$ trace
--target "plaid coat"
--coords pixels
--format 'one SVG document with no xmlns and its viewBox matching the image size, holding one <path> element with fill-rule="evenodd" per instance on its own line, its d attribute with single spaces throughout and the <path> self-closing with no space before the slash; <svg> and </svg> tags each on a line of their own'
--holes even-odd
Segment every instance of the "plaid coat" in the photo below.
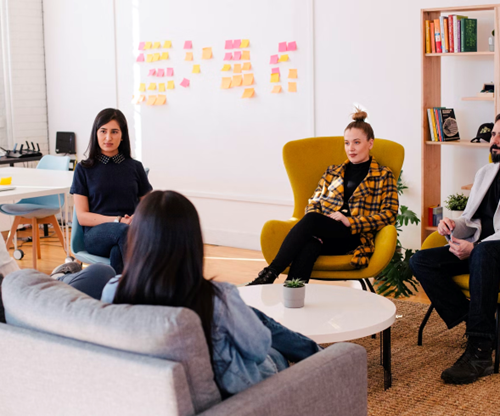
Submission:
<svg viewBox="0 0 500 416">
<path fill-rule="evenodd" d="M 376 232 L 385 226 L 396 223 L 399 205 L 396 180 L 389 168 L 379 165 L 372 156 L 369 170 L 367 175 L 356 189 L 348 202 L 350 211 L 352 216 L 348 218 L 350 222 L 352 234 L 360 234 L 361 245 L 354 250 L 351 264 L 357 268 L 366 267 L 374 250 L 374 240 Z M 315 192 L 308 202 L 306 213 L 315 212 L 327 215 L 341 209 L 344 202 L 344 176 L 346 164 L 350 161 L 346 160 L 342 165 L 333 165 L 328 168 L 320 180 Z"/>
</svg>

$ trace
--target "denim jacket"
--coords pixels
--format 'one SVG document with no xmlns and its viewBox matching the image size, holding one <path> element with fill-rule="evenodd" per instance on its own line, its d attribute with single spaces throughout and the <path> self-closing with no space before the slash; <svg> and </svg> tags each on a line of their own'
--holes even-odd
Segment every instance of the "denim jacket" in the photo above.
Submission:
<svg viewBox="0 0 500 416">
<path fill-rule="evenodd" d="M 216 382 L 223 396 L 233 395 L 244 390 L 278 372 L 277 366 L 268 354 L 271 348 L 271 332 L 260 320 L 248 305 L 241 299 L 238 289 L 232 284 L 223 282 L 213 282 L 216 288 L 216 295 L 214 299 L 212 334 L 212 363 Z M 112 304 L 120 275 L 110 280 L 103 290 L 101 301 Z"/>
</svg>

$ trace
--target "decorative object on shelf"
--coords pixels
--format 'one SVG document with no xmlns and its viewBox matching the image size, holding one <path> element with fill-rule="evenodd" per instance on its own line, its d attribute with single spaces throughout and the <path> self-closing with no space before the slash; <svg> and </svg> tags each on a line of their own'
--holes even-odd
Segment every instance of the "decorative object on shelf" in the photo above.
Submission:
<svg viewBox="0 0 500 416">
<path fill-rule="evenodd" d="M 409 265 L 409 261 L 415 252 L 415 250 L 404 248 L 398 238 L 397 243 L 396 250 L 389 264 L 380 274 L 375 277 L 375 283 L 377 287 L 377 293 L 384 296 L 389 296 L 393 295 L 395 298 L 406 297 L 413 295 L 411 288 L 417 290 L 417 282 L 414 277 Z M 416 214 L 405 206 L 401 204 L 395 225 L 399 236 L 402 231 L 402 225 L 406 226 L 409 224 L 418 225 L 420 221 Z M 402 182 L 402 171 L 397 183 L 397 187 L 398 195 L 402 195 L 404 190 L 409 188 Z"/>
<path fill-rule="evenodd" d="M 492 37 L 491 35 L 488 40 L 489 50 L 490 52 L 494 52 L 494 36 L 495 32 L 493 29 L 492 33 Z"/>
<path fill-rule="evenodd" d="M 489 97 L 493 98 L 494 94 L 494 83 L 484 83 L 483 86 L 482 90 L 478 93 L 477 94 L 478 97 Z"/>
<path fill-rule="evenodd" d="M 480 143 L 481 141 L 482 140 L 486 142 L 490 142 L 491 136 L 491 132 L 494 126 L 494 123 L 485 123 L 480 126 L 476 135 L 477 136 L 470 141 L 473 143 Z"/>
<path fill-rule="evenodd" d="M 304 306 L 305 297 L 306 283 L 299 279 L 293 279 L 289 280 L 285 280 L 284 284 L 283 293 L 283 303 L 285 307 L 290 308 L 300 308 Z"/>
<path fill-rule="evenodd" d="M 452 219 L 459 218 L 462 214 L 467 204 L 469 198 L 462 193 L 458 194 L 453 194 L 449 196 L 445 201 L 445 207 L 452 212 L 450 215 Z"/>
</svg>

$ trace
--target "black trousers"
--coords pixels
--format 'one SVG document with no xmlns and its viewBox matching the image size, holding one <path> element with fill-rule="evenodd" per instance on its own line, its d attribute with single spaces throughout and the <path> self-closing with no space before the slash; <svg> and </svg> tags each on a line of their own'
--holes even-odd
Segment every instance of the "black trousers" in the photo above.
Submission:
<svg viewBox="0 0 500 416">
<path fill-rule="evenodd" d="M 361 244 L 359 234 L 352 235 L 350 228 L 343 225 L 342 222 L 338 221 L 319 213 L 308 213 L 292 228 L 284 240 L 276 257 L 268 267 L 278 274 L 282 273 L 290 265 L 290 269 L 287 280 L 298 278 L 305 281 L 309 280 L 314 264 L 320 255 L 343 255 L 353 250 Z"/>
</svg>

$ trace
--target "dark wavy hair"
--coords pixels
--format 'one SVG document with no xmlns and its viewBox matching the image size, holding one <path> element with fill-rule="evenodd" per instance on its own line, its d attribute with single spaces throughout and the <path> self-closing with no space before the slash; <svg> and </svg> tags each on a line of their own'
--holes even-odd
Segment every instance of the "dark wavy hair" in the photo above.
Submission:
<svg viewBox="0 0 500 416">
<path fill-rule="evenodd" d="M 198 214 L 193 204 L 185 196 L 173 191 L 155 191 L 148 194 L 138 205 L 128 232 L 127 246 L 124 271 L 118 285 L 113 304 L 130 304 L 157 305 L 188 308 L 199 314 L 210 351 L 212 354 L 211 333 L 213 317 L 213 298 L 216 293 L 216 287 L 203 276 L 203 267 L 204 247 Z"/>
<path fill-rule="evenodd" d="M 101 153 L 101 150 L 99 146 L 97 135 L 99 128 L 113 120 L 116 120 L 120 127 L 122 134 L 122 140 L 118 149 L 121 154 L 126 158 L 131 158 L 131 148 L 127 122 L 125 116 L 119 109 L 107 108 L 98 113 L 94 121 L 91 133 L 89 144 L 85 154 L 88 155 L 87 159 L 81 161 L 82 167 L 91 167 L 95 165 L 97 158 Z"/>
</svg>

